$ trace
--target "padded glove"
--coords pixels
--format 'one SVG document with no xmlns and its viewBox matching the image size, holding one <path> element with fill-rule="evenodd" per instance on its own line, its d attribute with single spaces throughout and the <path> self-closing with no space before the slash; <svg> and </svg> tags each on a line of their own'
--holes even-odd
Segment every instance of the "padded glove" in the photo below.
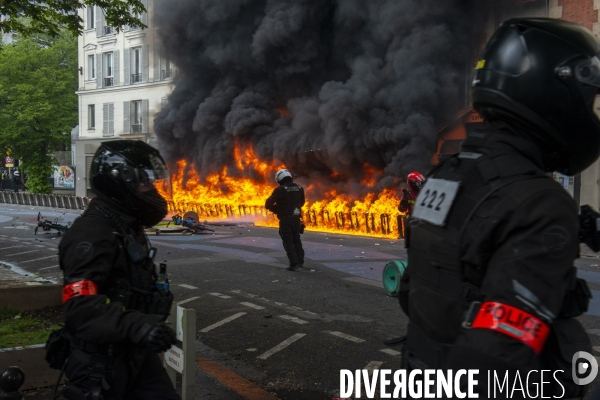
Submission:
<svg viewBox="0 0 600 400">
<path fill-rule="evenodd" d="M 142 340 L 142 344 L 157 353 L 166 351 L 174 344 L 176 343 L 176 335 L 174 331 L 168 326 L 164 323 L 160 322 L 150 329 L 148 333 L 144 337 Z"/>
</svg>

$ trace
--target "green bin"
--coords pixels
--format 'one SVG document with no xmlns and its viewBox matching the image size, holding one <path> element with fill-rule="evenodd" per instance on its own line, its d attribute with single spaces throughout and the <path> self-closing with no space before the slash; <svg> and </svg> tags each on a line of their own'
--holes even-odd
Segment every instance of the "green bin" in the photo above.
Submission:
<svg viewBox="0 0 600 400">
<path fill-rule="evenodd" d="M 408 265 L 408 261 L 403 261 L 393 260 L 384 266 L 382 277 L 384 289 L 385 289 L 388 296 L 397 297 L 399 293 L 400 285 L 400 280 L 402 276 Z"/>
</svg>

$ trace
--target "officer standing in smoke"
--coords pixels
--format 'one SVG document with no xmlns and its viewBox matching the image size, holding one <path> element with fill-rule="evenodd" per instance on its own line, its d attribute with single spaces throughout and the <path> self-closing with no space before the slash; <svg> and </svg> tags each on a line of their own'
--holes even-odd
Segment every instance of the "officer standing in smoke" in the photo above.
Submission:
<svg viewBox="0 0 600 400">
<path fill-rule="evenodd" d="M 172 293 L 156 288 L 155 281 L 157 276 L 153 259 L 155 253 L 143 231 L 143 227 L 157 224 L 167 213 L 166 201 L 157 191 L 154 185 L 169 178 L 169 173 L 158 151 L 142 141 L 118 140 L 103 143 L 94 156 L 90 172 L 91 186 L 96 195 L 85 212 L 64 235 L 59 247 L 60 267 L 64 273 L 63 302 L 64 319 L 71 347 L 66 370 L 68 381 L 63 397 L 73 400 L 86 399 L 150 399 L 163 400 L 180 399 L 175 390 L 157 354 L 166 350 L 175 342 L 175 332 L 163 322 L 168 315 L 173 298 Z"/>
<path fill-rule="evenodd" d="M 476 66 L 472 92 L 473 107 L 485 118 L 486 125 L 472 132 L 462 144 L 462 151 L 431 170 L 419 196 L 409 223 L 408 273 L 402 277 L 400 303 L 409 320 L 403 363 L 407 369 L 479 369 L 480 398 L 487 398 L 487 370 L 496 371 L 501 380 L 508 373 L 511 388 L 518 371 L 523 383 L 533 396 L 532 382 L 541 383 L 539 375 L 525 379 L 530 370 L 564 370 L 554 376 L 544 375 L 544 396 L 556 395 L 562 398 L 580 397 L 586 387 L 574 384 L 571 361 L 576 351 L 592 352 L 588 336 L 576 317 L 587 311 L 590 294 L 585 281 L 576 277 L 577 271 L 573 264 L 579 253 L 577 205 L 567 192 L 546 173 L 554 170 L 572 176 L 590 166 L 600 155 L 600 121 L 594 104 L 600 97 L 600 44 L 588 30 L 574 23 L 551 19 L 509 19 L 493 34 Z"/>
<path fill-rule="evenodd" d="M 405 215 L 399 215 L 397 218 L 399 238 L 400 239 L 405 237 L 405 223 L 407 218 L 411 215 L 414 208 L 415 202 L 421 188 L 425 181 L 424 176 L 420 173 L 415 171 L 408 174 L 407 179 L 407 183 L 410 189 L 402 188 L 403 196 L 400 202 L 398 210 Z"/>
<path fill-rule="evenodd" d="M 284 248 L 286 252 L 289 262 L 288 270 L 292 271 L 303 267 L 304 261 L 304 252 L 300 236 L 304 229 L 301 217 L 301 209 L 305 202 L 304 189 L 293 181 L 292 176 L 287 169 L 281 169 L 275 173 L 275 180 L 281 185 L 275 189 L 269 198 L 265 201 L 265 208 L 270 211 L 276 214 L 279 220 L 279 234 L 282 239 Z"/>
</svg>

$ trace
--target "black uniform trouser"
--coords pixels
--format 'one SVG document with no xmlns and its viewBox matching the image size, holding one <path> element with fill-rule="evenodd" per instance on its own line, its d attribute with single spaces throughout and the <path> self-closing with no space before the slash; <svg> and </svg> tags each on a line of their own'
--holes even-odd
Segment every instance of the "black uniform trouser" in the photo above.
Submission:
<svg viewBox="0 0 600 400">
<path fill-rule="evenodd" d="M 291 266 L 304 263 L 304 252 L 300 237 L 300 216 L 287 216 L 281 218 L 279 222 L 279 234 L 282 239 L 284 248 L 286 252 L 290 265 Z"/>
<path fill-rule="evenodd" d="M 137 348 L 132 350 L 130 354 L 124 355 L 116 359 L 106 377 L 106 381 L 110 387 L 107 391 L 103 391 L 104 400 L 181 400 L 168 376 L 166 371 L 158 355 L 148 349 Z M 83 393 L 87 392 L 92 386 L 97 385 L 97 381 L 90 378 L 90 368 L 71 354 L 67 365 L 66 372 L 70 384 L 82 389 Z M 78 400 L 77 396 L 67 397 L 65 392 L 65 398 L 69 399 Z"/>
</svg>

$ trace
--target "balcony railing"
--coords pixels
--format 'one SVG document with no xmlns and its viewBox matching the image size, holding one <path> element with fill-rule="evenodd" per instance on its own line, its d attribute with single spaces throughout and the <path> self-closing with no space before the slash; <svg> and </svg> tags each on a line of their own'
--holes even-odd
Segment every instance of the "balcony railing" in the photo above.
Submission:
<svg viewBox="0 0 600 400">
<path fill-rule="evenodd" d="M 135 83 L 142 82 L 142 74 L 140 73 L 136 74 L 132 74 L 131 77 L 131 83 Z"/>
<path fill-rule="evenodd" d="M 142 124 L 132 124 L 131 128 L 131 132 L 134 134 L 138 133 L 142 133 Z"/>
<path fill-rule="evenodd" d="M 104 87 L 109 87 L 113 86 L 113 77 L 106 77 L 108 78 L 104 78 Z"/>
<path fill-rule="evenodd" d="M 166 79 L 172 78 L 172 69 L 168 69 L 164 70 L 161 70 L 161 80 Z"/>
<path fill-rule="evenodd" d="M 103 29 L 103 34 L 106 35 L 112 34 L 114 31 L 113 27 L 111 26 L 104 26 Z"/>
</svg>

